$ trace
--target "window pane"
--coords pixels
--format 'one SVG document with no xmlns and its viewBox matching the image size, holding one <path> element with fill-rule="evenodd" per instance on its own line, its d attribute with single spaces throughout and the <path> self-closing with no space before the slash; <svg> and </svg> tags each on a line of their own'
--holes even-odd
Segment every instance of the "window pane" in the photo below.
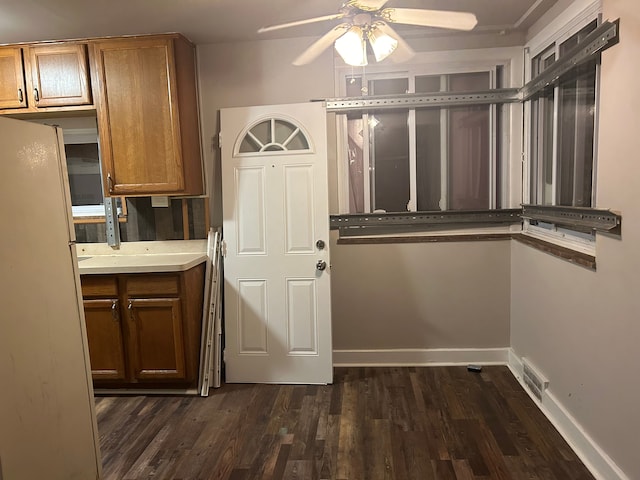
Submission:
<svg viewBox="0 0 640 480">
<path fill-rule="evenodd" d="M 545 50 L 545 51 L 533 58 L 532 63 L 532 78 L 538 75 L 547 69 L 555 60 L 555 45 L 553 45 Z"/>
<path fill-rule="evenodd" d="M 591 206 L 592 194 L 592 177 L 595 124 L 594 120 L 595 106 L 596 62 L 590 62 L 577 69 L 574 77 L 560 85 L 559 96 L 558 143 L 557 204 L 568 206 Z M 596 28 L 596 21 L 594 21 L 560 45 L 560 56 L 577 45 L 592 31 Z"/>
<path fill-rule="evenodd" d="M 370 139 L 370 155 L 373 175 L 372 210 L 383 210 L 389 212 L 407 211 L 407 205 L 410 199 L 409 176 L 409 143 L 408 114 L 404 112 L 384 112 L 370 115 L 369 125 Z"/>
<path fill-rule="evenodd" d="M 349 213 L 365 213 L 365 199 L 364 195 L 365 185 L 364 156 L 364 139 L 365 137 L 363 115 L 356 113 L 347 114 L 347 147 L 349 194 Z M 362 77 L 356 76 L 346 77 L 346 95 L 350 97 L 362 95 Z"/>
<path fill-rule="evenodd" d="M 560 45 L 560 49 L 559 55 L 562 56 L 566 54 L 570 49 L 578 45 L 578 43 L 582 42 L 587 35 L 597 28 L 597 22 L 598 21 L 594 20 L 574 35 L 568 39 Z"/>
<path fill-rule="evenodd" d="M 416 109 L 416 155 L 417 211 L 440 210 L 441 188 L 441 165 L 442 161 L 441 154 L 441 108 L 436 108 Z M 416 76 L 415 81 L 415 93 L 431 93 L 441 91 L 442 75 L 431 75 L 429 76 Z"/>
<path fill-rule="evenodd" d="M 71 199 L 74 206 L 87 205 L 99 205 L 103 204 L 101 173 L 97 143 L 90 143 L 88 144 L 65 144 L 65 149 L 69 179 Z"/>
<path fill-rule="evenodd" d="M 440 210 L 441 186 L 441 108 L 430 108 L 416 110 L 416 169 L 417 191 L 417 207 L 418 211 L 433 210 Z"/>
<path fill-rule="evenodd" d="M 348 97 L 359 96 L 363 96 L 362 87 L 362 77 L 346 77 L 346 94 Z"/>
<path fill-rule="evenodd" d="M 558 181 L 557 204 L 568 206 L 591 206 L 594 139 L 594 122 L 596 71 L 595 64 L 581 66 L 577 78 L 560 85 L 560 101 L 558 142 Z"/>
<path fill-rule="evenodd" d="M 486 90 L 490 89 L 490 76 L 489 72 L 475 72 L 471 73 L 466 73 L 449 75 L 449 86 L 448 91 L 455 92 Z"/>
<path fill-rule="evenodd" d="M 448 117 L 449 137 L 448 148 L 449 152 L 448 173 L 449 198 L 448 209 L 485 209 L 490 207 L 490 197 L 489 180 L 490 170 L 490 105 L 453 108 L 448 110 Z M 449 75 L 449 91 L 463 91 L 486 90 L 490 88 L 490 76 L 488 72 L 470 73 Z"/>
<path fill-rule="evenodd" d="M 363 154 L 364 138 L 364 123 L 362 117 L 358 118 L 350 118 L 347 120 L 348 140 L 348 153 L 349 185 L 349 213 L 365 213 L 364 202 L 364 158 Z"/>
<path fill-rule="evenodd" d="M 372 211 L 379 210 L 390 212 L 406 211 L 410 197 L 409 174 L 409 141 L 408 112 L 391 112 L 385 111 L 369 115 L 370 155 L 370 163 L 372 167 Z M 375 80 L 369 82 L 369 95 L 404 94 L 408 89 L 408 78 L 403 78 Z"/>
<path fill-rule="evenodd" d="M 485 209 L 490 207 L 489 175 L 490 171 L 490 106 L 477 106 L 475 107 L 453 108 L 449 110 L 449 124 L 450 128 L 449 143 L 449 209 Z"/>
<path fill-rule="evenodd" d="M 441 75 L 431 75 L 429 76 L 416 76 L 415 81 L 415 93 L 431 93 L 440 91 L 441 81 Z"/>
<path fill-rule="evenodd" d="M 553 204 L 553 141 L 554 119 L 554 103 L 553 92 L 540 97 L 532 102 L 531 169 L 530 180 L 531 203 L 549 205 Z"/>
<path fill-rule="evenodd" d="M 408 78 L 395 78 L 391 79 L 374 80 L 369 82 L 369 95 L 405 94 L 408 90 Z"/>
</svg>

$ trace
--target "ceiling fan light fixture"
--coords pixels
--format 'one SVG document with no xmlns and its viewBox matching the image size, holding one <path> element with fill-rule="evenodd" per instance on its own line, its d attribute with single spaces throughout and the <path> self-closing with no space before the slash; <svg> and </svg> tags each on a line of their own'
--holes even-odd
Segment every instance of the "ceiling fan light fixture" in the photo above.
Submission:
<svg viewBox="0 0 640 480">
<path fill-rule="evenodd" d="M 363 66 L 368 64 L 366 50 L 366 44 L 362 28 L 358 26 L 354 25 L 343 35 L 335 41 L 335 48 L 346 64 L 354 66 Z"/>
<path fill-rule="evenodd" d="M 382 61 L 395 51 L 398 45 L 398 41 L 374 26 L 368 31 L 368 38 L 377 62 Z"/>
</svg>

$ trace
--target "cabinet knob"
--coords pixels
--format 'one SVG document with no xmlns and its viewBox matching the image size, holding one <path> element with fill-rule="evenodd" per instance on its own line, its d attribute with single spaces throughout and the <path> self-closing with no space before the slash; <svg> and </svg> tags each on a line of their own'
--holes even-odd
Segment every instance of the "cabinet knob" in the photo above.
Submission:
<svg viewBox="0 0 640 480">
<path fill-rule="evenodd" d="M 127 309 L 128 307 L 129 315 L 132 322 L 134 319 L 133 301 L 129 300 Z"/>
<path fill-rule="evenodd" d="M 36 102 L 39 102 L 39 93 L 38 88 L 34 88 L 34 98 Z"/>
<path fill-rule="evenodd" d="M 18 88 L 18 98 L 20 103 L 23 103 L 24 99 L 24 96 L 21 88 Z"/>
</svg>

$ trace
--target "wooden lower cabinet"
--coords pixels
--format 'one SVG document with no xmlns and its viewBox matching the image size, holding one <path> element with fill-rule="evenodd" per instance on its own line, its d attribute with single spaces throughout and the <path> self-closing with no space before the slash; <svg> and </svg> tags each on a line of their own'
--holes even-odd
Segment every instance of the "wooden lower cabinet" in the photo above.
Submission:
<svg viewBox="0 0 640 480">
<path fill-rule="evenodd" d="M 183 321 L 181 313 L 181 303 L 179 299 L 165 298 L 149 298 L 145 299 L 130 299 L 128 308 L 131 319 L 130 343 L 132 348 L 130 354 L 133 378 L 139 381 L 163 379 L 182 380 L 186 378 L 185 361 L 185 350 L 183 336 Z"/>
<path fill-rule="evenodd" d="M 204 263 L 185 272 L 143 274 L 81 275 L 89 352 L 94 385 L 99 388 L 114 388 L 191 387 L 196 385 L 198 372 L 204 280 Z"/>
<path fill-rule="evenodd" d="M 90 348 L 90 361 L 94 380 L 115 380 L 122 381 L 126 379 L 124 347 L 122 334 L 121 317 L 119 312 L 118 299 L 84 299 L 85 320 L 87 328 L 87 335 Z"/>
</svg>

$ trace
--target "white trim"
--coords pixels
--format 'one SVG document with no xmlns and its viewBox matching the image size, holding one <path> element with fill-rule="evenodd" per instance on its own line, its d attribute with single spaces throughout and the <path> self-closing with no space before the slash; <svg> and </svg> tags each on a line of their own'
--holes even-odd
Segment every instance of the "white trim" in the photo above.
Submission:
<svg viewBox="0 0 640 480">
<path fill-rule="evenodd" d="M 396 78 L 400 76 L 423 75 L 435 75 L 461 73 L 473 71 L 487 70 L 497 65 L 509 66 L 513 61 L 522 55 L 522 46 L 506 47 L 476 49 L 448 50 L 429 52 L 418 52 L 409 64 L 401 65 L 383 64 L 367 65 L 366 70 L 366 80 L 389 78 Z M 346 92 L 344 84 L 346 76 L 361 72 L 349 66 L 336 66 L 335 70 L 337 85 L 336 91 L 339 96 L 345 96 Z"/>
<path fill-rule="evenodd" d="M 334 367 L 377 366 L 440 366 L 473 364 L 486 365 L 507 365 L 510 348 L 485 348 L 433 349 L 390 349 L 368 350 L 333 350 L 333 361 Z"/>
<path fill-rule="evenodd" d="M 529 220 L 524 220 L 522 228 L 522 232 L 526 235 L 567 248 L 587 254 L 587 255 L 596 256 L 596 244 L 595 240 L 588 240 L 579 236 L 577 232 L 565 231 L 558 231 L 557 227 L 553 230 L 548 229 L 530 224 Z"/>
<path fill-rule="evenodd" d="M 535 36 L 528 40 L 525 46 L 530 49 L 531 59 L 543 51 L 550 45 L 555 42 L 561 43 L 597 17 L 602 9 L 602 4 L 601 0 L 575 0 L 572 4 L 559 15 L 550 22 L 538 33 Z"/>
<path fill-rule="evenodd" d="M 630 480 L 608 455 L 604 452 L 570 413 L 553 394 L 550 390 L 546 390 L 541 403 L 532 395 L 522 381 L 523 371 L 523 365 L 522 360 L 511 347 L 508 351 L 508 366 L 512 373 L 542 412 L 567 442 L 572 449 L 597 480 Z"/>
<path fill-rule="evenodd" d="M 349 213 L 349 172 L 347 166 L 347 162 L 341 161 L 342 157 L 338 154 L 336 157 L 337 179 L 338 187 L 338 208 L 339 214 L 345 214 Z M 348 125 L 346 115 L 335 115 L 336 121 L 336 128 L 337 132 L 336 141 L 336 145 L 348 145 Z"/>
<path fill-rule="evenodd" d="M 516 21 L 512 28 L 514 29 L 518 29 L 533 13 L 540 5 L 543 1 L 544 0 L 536 0 L 534 4 Z"/>
</svg>

